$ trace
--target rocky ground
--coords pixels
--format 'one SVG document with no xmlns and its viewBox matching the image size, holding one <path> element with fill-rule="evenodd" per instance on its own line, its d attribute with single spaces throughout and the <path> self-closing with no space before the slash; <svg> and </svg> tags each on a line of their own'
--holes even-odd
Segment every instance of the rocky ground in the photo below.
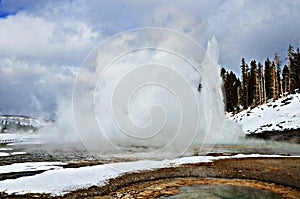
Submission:
<svg viewBox="0 0 300 199">
<path fill-rule="evenodd" d="M 283 186 L 279 186 L 272 183 L 268 183 L 252 180 L 229 179 L 215 178 L 176 178 L 172 179 L 156 180 L 143 183 L 136 184 L 122 188 L 105 196 L 99 196 L 94 198 L 105 199 L 122 198 L 126 199 L 135 198 L 146 198 L 153 199 L 163 197 L 167 197 L 176 195 L 180 193 L 180 187 L 192 186 L 199 185 L 209 185 L 214 186 L 222 184 L 222 185 L 241 186 L 241 185 L 261 190 L 269 191 L 273 194 L 273 198 L 279 198 L 275 196 L 282 196 L 282 198 L 299 198 L 299 192 Z"/>
<path fill-rule="evenodd" d="M 278 141 L 291 143 L 300 144 L 300 129 L 288 129 L 290 130 L 278 131 L 266 131 L 259 133 L 246 134 L 246 138 L 257 138 L 267 140 Z"/>
<path fill-rule="evenodd" d="M 122 176 L 112 180 L 105 185 L 100 187 L 94 186 L 88 189 L 80 190 L 68 194 L 61 198 L 124 198 L 128 197 L 135 198 L 148 198 L 162 196 L 167 196 L 177 194 L 180 186 L 187 186 L 195 184 L 227 184 L 243 186 L 247 186 L 264 190 L 268 190 L 280 194 L 285 198 L 300 198 L 300 158 L 256 158 L 234 159 L 224 159 L 209 163 L 189 164 L 183 165 L 179 167 L 160 169 L 152 171 L 148 171 L 137 173 L 133 173 Z M 52 198 L 48 195 L 43 195 L 29 194 L 21 196 L 12 195 L 8 196 L 2 193 L 1 198 L 31 198 L 35 197 L 48 198 Z"/>
</svg>

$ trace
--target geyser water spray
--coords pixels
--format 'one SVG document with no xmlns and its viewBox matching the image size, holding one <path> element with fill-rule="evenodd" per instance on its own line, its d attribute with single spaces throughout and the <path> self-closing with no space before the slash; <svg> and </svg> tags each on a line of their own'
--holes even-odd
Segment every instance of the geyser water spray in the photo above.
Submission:
<svg viewBox="0 0 300 199">
<path fill-rule="evenodd" d="M 214 37 L 209 41 L 206 49 L 184 34 L 169 29 L 157 28 L 141 28 L 120 33 L 109 38 L 93 49 L 83 62 L 75 83 L 73 93 L 73 110 L 75 127 L 80 139 L 86 148 L 96 156 L 101 156 L 101 151 L 112 149 L 121 151 L 127 146 L 142 146 L 155 147 L 147 154 L 155 156 L 162 153 L 172 151 L 174 156 L 179 156 L 191 147 L 196 147 L 200 150 L 211 150 L 202 146 L 206 143 L 216 143 L 224 132 L 223 128 L 225 119 L 223 97 L 221 88 L 222 82 L 219 73 L 218 59 L 219 55 L 217 42 Z"/>
</svg>

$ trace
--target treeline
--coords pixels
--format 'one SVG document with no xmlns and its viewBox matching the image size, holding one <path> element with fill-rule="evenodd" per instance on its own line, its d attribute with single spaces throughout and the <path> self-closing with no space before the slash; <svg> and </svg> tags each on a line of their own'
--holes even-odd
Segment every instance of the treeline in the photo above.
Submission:
<svg viewBox="0 0 300 199">
<path fill-rule="evenodd" d="M 252 60 L 248 65 L 243 57 L 241 61 L 241 79 L 238 77 L 231 71 L 226 71 L 224 67 L 221 70 L 221 76 L 223 80 L 226 96 L 226 111 L 231 112 L 238 112 L 246 109 L 249 107 L 254 107 L 258 105 L 263 104 L 270 100 L 275 100 L 288 94 L 293 93 L 300 89 L 300 55 L 299 48 L 295 49 L 289 44 L 285 66 L 277 53 L 276 52 L 272 60 L 268 58 L 262 63 Z"/>
</svg>

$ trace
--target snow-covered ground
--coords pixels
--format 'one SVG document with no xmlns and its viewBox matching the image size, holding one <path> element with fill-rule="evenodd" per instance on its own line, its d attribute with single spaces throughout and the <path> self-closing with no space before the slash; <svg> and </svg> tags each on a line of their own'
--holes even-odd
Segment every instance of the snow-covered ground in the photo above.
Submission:
<svg viewBox="0 0 300 199">
<path fill-rule="evenodd" d="M 266 104 L 261 105 L 252 109 L 249 108 L 229 118 L 235 121 L 242 126 L 244 133 L 259 133 L 265 131 L 280 131 L 292 129 L 300 129 L 300 93 L 296 94 L 291 94 L 284 98 L 280 98 L 274 102 L 270 102 Z"/>
<path fill-rule="evenodd" d="M 0 144 L 2 145 L 13 144 L 32 143 L 32 142 L 34 143 L 38 141 L 38 137 L 39 138 L 42 136 L 35 134 L 31 134 L 21 133 L 23 134 L 15 133 L 0 133 Z"/>
<path fill-rule="evenodd" d="M 0 167 L 0 174 L 16 172 L 33 171 L 47 170 L 56 169 L 60 168 L 62 165 L 66 165 L 68 163 L 56 162 L 30 162 L 28 163 L 17 163 L 9 165 L 1 166 Z"/>
<path fill-rule="evenodd" d="M 255 154 L 247 155 L 240 154 L 233 156 L 221 156 L 217 157 L 209 156 L 200 156 L 186 157 L 169 160 L 156 161 L 152 160 L 145 160 L 130 162 L 113 163 L 86 167 L 74 168 L 64 168 L 58 165 L 63 165 L 63 163 L 56 162 L 52 163 L 28 163 L 16 164 L 5 166 L 0 166 L 0 173 L 27 171 L 30 170 L 39 170 L 50 169 L 38 175 L 17 178 L 0 181 L 0 190 L 9 194 L 16 193 L 16 194 L 35 193 L 49 193 L 52 195 L 63 195 L 69 192 L 82 188 L 87 188 L 96 185 L 101 186 L 108 182 L 108 180 L 129 173 L 134 172 L 151 170 L 161 168 L 175 167 L 184 164 L 190 163 L 209 162 L 220 159 L 231 158 L 265 157 L 300 157 L 300 156 L 290 156 L 268 155 L 261 155 Z"/>
</svg>

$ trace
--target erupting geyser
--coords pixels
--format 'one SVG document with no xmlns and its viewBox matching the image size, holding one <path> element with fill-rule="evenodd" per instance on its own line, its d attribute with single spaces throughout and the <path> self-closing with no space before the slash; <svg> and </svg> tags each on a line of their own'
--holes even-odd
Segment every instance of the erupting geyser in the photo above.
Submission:
<svg viewBox="0 0 300 199">
<path fill-rule="evenodd" d="M 181 155 L 192 146 L 202 150 L 211 150 L 203 145 L 208 143 L 214 144 L 220 139 L 225 140 L 229 138 L 232 142 L 232 137 L 227 137 L 223 127 L 225 123 L 223 96 L 221 88 L 222 82 L 219 74 L 217 41 L 214 37 L 209 41 L 206 50 L 193 40 L 185 35 L 168 29 L 154 28 L 136 29 L 118 34 L 108 39 L 95 48 L 87 57 L 83 63 L 74 85 L 73 100 L 74 119 L 77 132 L 85 147 L 98 156 L 100 151 L 111 150 L 121 150 L 127 146 L 141 146 L 154 147 L 146 154 L 151 155 L 172 151 L 175 156 Z M 229 126 L 230 135 L 237 137 L 233 132 L 241 132 L 234 124 L 225 124 Z M 202 89 L 198 89 L 200 83 Z"/>
</svg>

